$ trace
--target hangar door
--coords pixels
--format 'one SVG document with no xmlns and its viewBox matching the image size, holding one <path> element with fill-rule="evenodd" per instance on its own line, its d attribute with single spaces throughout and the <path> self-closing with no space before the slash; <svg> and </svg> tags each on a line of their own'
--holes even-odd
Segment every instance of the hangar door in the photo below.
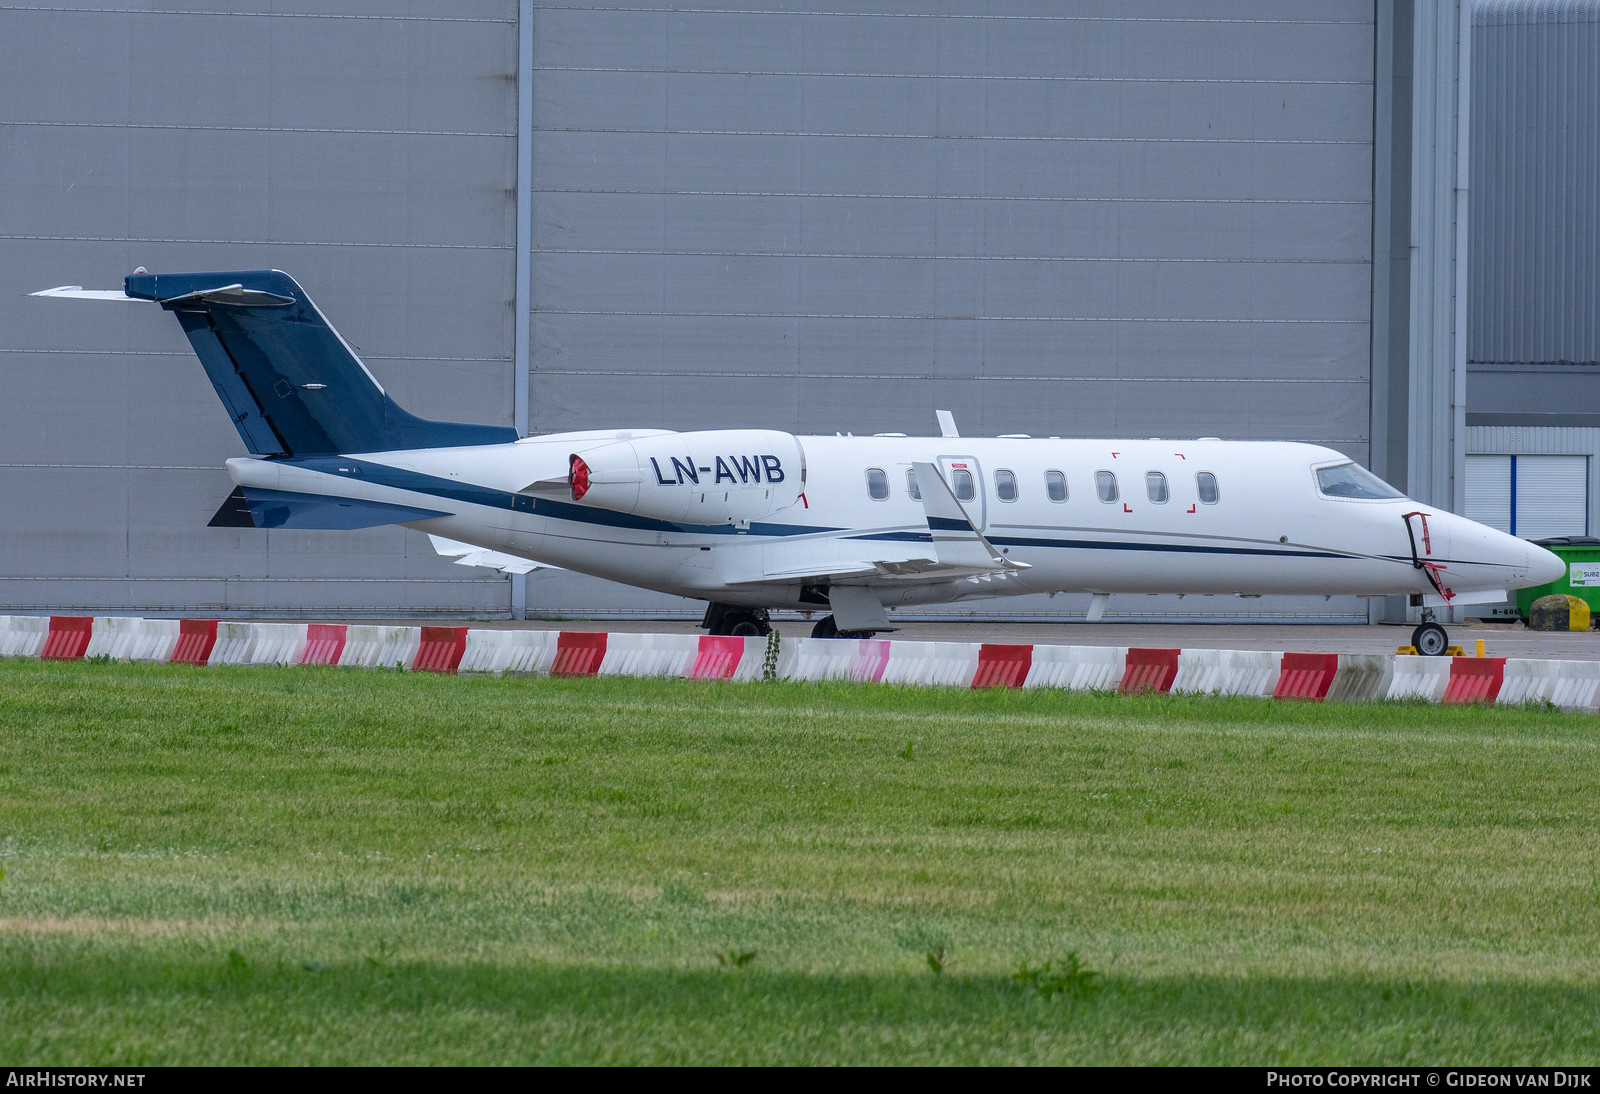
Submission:
<svg viewBox="0 0 1600 1094">
<path fill-rule="evenodd" d="M 1369 444 L 1374 0 L 1217 0 L 1207 3 L 998 0 L 982 5 L 573 3 L 535 6 L 531 423 L 538 432 L 615 425 L 688 429 L 754 425 L 803 432 L 934 432 L 934 409 L 955 410 L 962 433 L 1299 439 L 1327 444 L 1365 463 Z M 527 604 L 534 613 L 691 609 L 691 605 L 564 573 L 532 574 Z M 1128 600 L 1111 614 L 1366 617 L 1360 604 Z M 960 610 L 1009 616 L 1081 614 L 1083 603 L 989 600 Z"/>
<path fill-rule="evenodd" d="M 1536 539 L 1554 536 L 1588 534 L 1588 457 L 1580 455 L 1467 455 L 1466 460 L 1466 517 L 1523 538 Z"/>
</svg>

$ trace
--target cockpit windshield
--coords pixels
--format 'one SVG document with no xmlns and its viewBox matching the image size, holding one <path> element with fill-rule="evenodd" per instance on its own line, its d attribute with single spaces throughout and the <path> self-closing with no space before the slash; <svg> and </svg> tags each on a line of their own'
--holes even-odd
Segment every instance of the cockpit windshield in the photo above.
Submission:
<svg viewBox="0 0 1600 1094">
<path fill-rule="evenodd" d="M 1360 499 L 1400 499 L 1404 495 L 1363 467 L 1352 461 L 1316 469 L 1319 491 L 1325 496 L 1337 498 Z"/>
</svg>

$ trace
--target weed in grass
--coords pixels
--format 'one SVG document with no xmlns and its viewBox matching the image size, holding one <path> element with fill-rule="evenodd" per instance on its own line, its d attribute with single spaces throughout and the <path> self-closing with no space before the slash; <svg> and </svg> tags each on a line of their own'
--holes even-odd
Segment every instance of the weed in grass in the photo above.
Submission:
<svg viewBox="0 0 1600 1094">
<path fill-rule="evenodd" d="M 1076 950 L 1069 952 L 1061 962 L 1047 961 L 1037 968 L 1026 962 L 1019 963 L 1013 979 L 1026 989 L 1041 997 L 1049 998 L 1063 996 L 1076 1000 L 1087 999 L 1101 988 L 1103 980 L 1100 974 L 1084 967 Z"/>
<path fill-rule="evenodd" d="M 780 656 L 781 636 L 777 630 L 773 629 L 768 632 L 762 668 L 762 681 L 772 682 L 776 680 Z"/>
<path fill-rule="evenodd" d="M 946 952 L 946 947 L 941 944 L 926 951 L 925 956 L 928 965 L 933 974 L 940 975 L 944 972 L 944 967 Z"/>
<path fill-rule="evenodd" d="M 914 758 L 914 742 L 908 742 L 905 747 L 900 753 L 901 757 L 909 760 Z"/>
<path fill-rule="evenodd" d="M 752 962 L 758 954 L 756 950 L 733 950 L 725 951 L 718 951 L 715 955 L 719 965 L 730 967 L 743 968 Z"/>
</svg>

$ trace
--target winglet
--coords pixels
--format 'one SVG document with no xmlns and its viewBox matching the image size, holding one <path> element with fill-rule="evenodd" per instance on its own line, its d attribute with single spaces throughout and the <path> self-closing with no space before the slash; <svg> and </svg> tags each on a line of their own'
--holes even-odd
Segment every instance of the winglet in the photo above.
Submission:
<svg viewBox="0 0 1600 1094">
<path fill-rule="evenodd" d="M 922 495 L 921 501 L 940 564 L 966 566 L 984 569 L 1026 569 L 1028 564 L 1011 561 L 999 552 L 977 529 L 936 466 L 928 462 L 914 462 L 912 466 Z"/>
<path fill-rule="evenodd" d="M 952 412 L 945 410 L 936 410 L 935 414 L 941 431 L 941 436 L 945 438 L 959 438 L 959 434 Z"/>
</svg>

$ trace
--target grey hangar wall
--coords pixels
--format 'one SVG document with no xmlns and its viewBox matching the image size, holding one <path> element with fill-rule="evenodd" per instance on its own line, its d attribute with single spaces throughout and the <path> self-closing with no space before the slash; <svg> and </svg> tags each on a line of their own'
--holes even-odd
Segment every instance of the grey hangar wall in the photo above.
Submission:
<svg viewBox="0 0 1600 1094">
<path fill-rule="evenodd" d="M 0 434 L 0 611 L 206 612 L 242 616 L 466 616 L 695 613 L 697 605 L 564 573 L 536 573 L 521 583 L 438 559 L 422 535 L 395 528 L 349 533 L 248 532 L 204 527 L 230 486 L 221 464 L 243 449 L 171 316 L 142 306 L 28 299 L 29 290 L 68 283 L 111 288 L 129 270 L 277 267 L 293 272 L 395 396 L 414 413 L 551 431 L 614 425 L 702 428 L 755 424 L 804 432 L 930 432 L 935 408 L 954 409 L 963 432 L 1305 439 L 1337 447 L 1434 503 L 1460 507 L 1464 375 L 1460 307 L 1463 24 L 1458 3 L 1348 0 L 790 4 L 412 3 L 391 14 L 349 0 L 269 12 L 21 5 L 0 12 Z M 1368 618 L 1362 601 L 1113 598 L 1112 617 Z M 979 602 L 947 612 L 1047 618 L 1083 610 L 1069 597 Z"/>
</svg>

